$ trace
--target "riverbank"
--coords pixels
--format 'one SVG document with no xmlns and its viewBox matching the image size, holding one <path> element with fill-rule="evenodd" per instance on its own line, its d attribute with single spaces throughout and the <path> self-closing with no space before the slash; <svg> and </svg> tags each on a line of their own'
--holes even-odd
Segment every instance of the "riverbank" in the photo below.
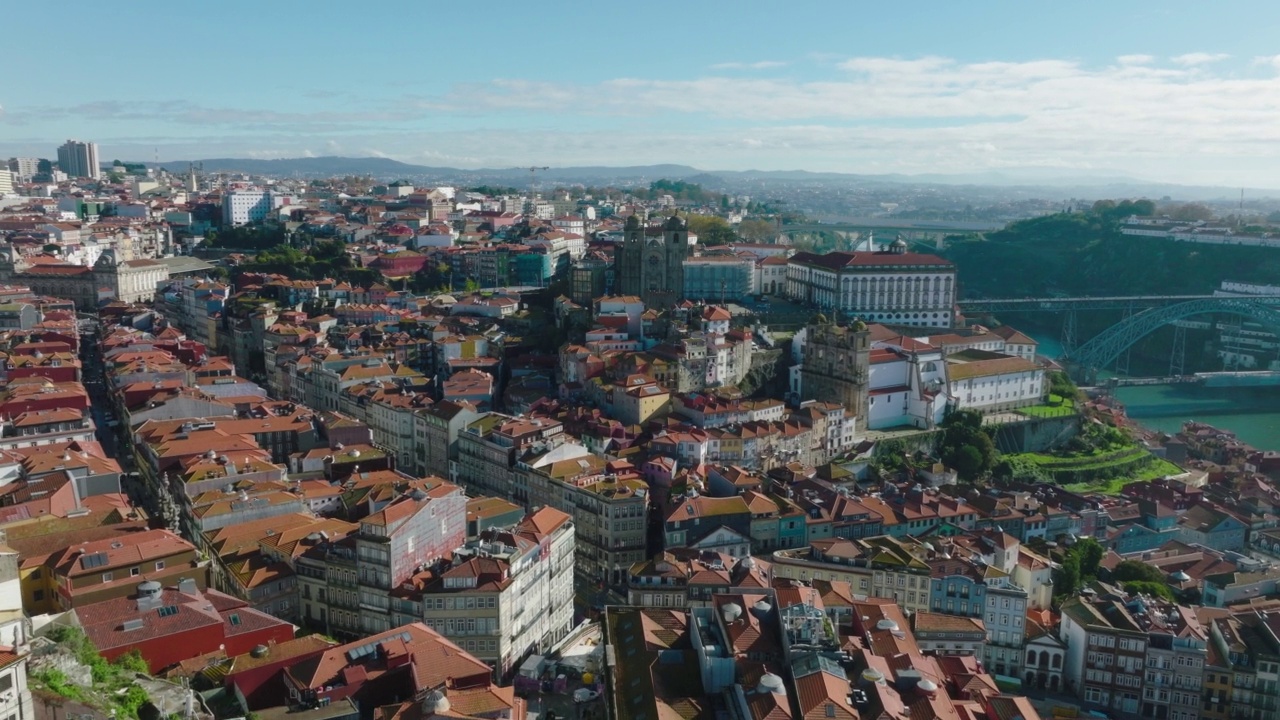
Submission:
<svg viewBox="0 0 1280 720">
<path fill-rule="evenodd" d="M 1233 432 L 1243 442 L 1255 448 L 1266 450 L 1280 450 L 1280 388 L 1214 388 L 1198 385 L 1179 386 L 1144 386 L 1118 388 L 1115 399 L 1125 408 L 1126 424 L 1136 437 L 1160 434 L 1175 435 L 1185 422 L 1195 421 Z M 1063 348 L 1054 334 L 1042 331 L 1031 331 L 1031 335 L 1038 343 L 1038 353 L 1050 357 L 1059 357 Z"/>
<path fill-rule="evenodd" d="M 1240 441 L 1260 450 L 1280 450 L 1280 388 L 1209 388 L 1201 386 L 1144 386 L 1119 388 L 1115 399 L 1122 405 L 1129 420 L 1148 431 L 1173 435 L 1180 431 L 1185 422 L 1195 421 L 1233 432 Z"/>
</svg>

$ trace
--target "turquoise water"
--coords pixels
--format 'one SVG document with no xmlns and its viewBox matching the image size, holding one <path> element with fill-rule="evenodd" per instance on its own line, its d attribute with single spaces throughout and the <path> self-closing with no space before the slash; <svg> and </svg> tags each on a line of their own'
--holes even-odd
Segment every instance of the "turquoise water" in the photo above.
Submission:
<svg viewBox="0 0 1280 720">
<path fill-rule="evenodd" d="M 1280 450 L 1280 388 L 1208 388 L 1201 386 L 1184 385 L 1180 386 L 1146 386 L 1118 388 L 1117 398 L 1125 407 L 1129 417 L 1145 427 L 1169 433 L 1176 433 L 1186 421 L 1193 420 L 1234 432 L 1244 442 L 1258 449 Z M 1039 354 L 1057 358 L 1061 353 L 1061 345 L 1055 336 L 1032 334 L 1039 344 Z"/>
<path fill-rule="evenodd" d="M 1128 416 L 1145 427 L 1170 433 L 1177 432 L 1185 421 L 1193 420 L 1234 432 L 1240 440 L 1256 448 L 1268 450 L 1280 449 L 1280 388 L 1211 388 L 1185 386 L 1146 386 L 1118 388 L 1117 399 L 1125 405 Z"/>
<path fill-rule="evenodd" d="M 1172 434 L 1178 432 L 1187 420 L 1194 420 L 1227 430 L 1259 450 L 1280 450 L 1280 388 L 1208 388 L 1200 386 L 1144 386 L 1117 388 L 1116 399 L 1124 403 L 1126 414 L 1144 427 Z M 1062 344 L 1049 334 L 1030 333 L 1039 344 L 1039 354 L 1054 358 L 1062 354 Z"/>
</svg>

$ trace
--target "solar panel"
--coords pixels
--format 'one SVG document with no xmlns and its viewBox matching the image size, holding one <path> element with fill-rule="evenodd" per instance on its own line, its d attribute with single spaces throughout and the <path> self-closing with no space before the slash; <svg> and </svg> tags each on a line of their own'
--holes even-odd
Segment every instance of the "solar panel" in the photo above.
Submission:
<svg viewBox="0 0 1280 720">
<path fill-rule="evenodd" d="M 169 617 L 178 613 L 178 608 L 179 607 L 172 605 L 162 607 L 157 610 L 159 617 Z"/>
<path fill-rule="evenodd" d="M 108 557 L 106 553 L 95 553 L 95 554 L 85 556 L 81 558 L 81 564 L 83 569 L 92 569 L 106 565 L 108 561 Z"/>
</svg>

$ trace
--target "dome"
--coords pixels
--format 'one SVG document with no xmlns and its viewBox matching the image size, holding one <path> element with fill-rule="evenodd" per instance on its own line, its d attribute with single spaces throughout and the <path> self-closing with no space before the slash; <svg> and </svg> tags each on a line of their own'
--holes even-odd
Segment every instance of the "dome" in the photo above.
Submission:
<svg viewBox="0 0 1280 720">
<path fill-rule="evenodd" d="M 766 614 L 772 610 L 771 604 L 762 599 L 754 603 L 752 607 L 753 611 L 758 614 Z"/>
<path fill-rule="evenodd" d="M 901 248 L 905 249 L 907 246 L 907 244 L 900 236 L 891 243 L 891 247 L 896 248 Z"/>
<path fill-rule="evenodd" d="M 861 673 L 861 678 L 865 681 L 871 683 L 879 683 L 885 680 L 884 674 L 880 671 L 874 668 L 869 667 Z"/>
<path fill-rule="evenodd" d="M 672 215 L 667 221 L 664 226 L 664 230 L 681 230 L 685 229 L 684 223 L 678 215 Z"/>
<path fill-rule="evenodd" d="M 917 685 L 918 689 L 926 693 L 935 693 L 938 689 L 938 685 L 929 679 L 921 679 Z"/>
<path fill-rule="evenodd" d="M 1188 574 L 1183 571 L 1179 570 L 1171 575 L 1170 578 L 1174 581 L 1181 583 L 1182 582 L 1186 582 L 1192 579 Z"/>
<path fill-rule="evenodd" d="M 722 606 L 721 610 L 723 618 L 727 622 L 732 622 L 738 619 L 742 615 L 743 609 L 740 605 L 730 602 Z"/>
<path fill-rule="evenodd" d="M 766 672 L 761 677 L 756 691 L 760 693 L 781 694 L 785 694 L 785 687 L 782 678 L 775 674 Z"/>
<path fill-rule="evenodd" d="M 875 626 L 877 630 L 886 630 L 892 632 L 899 631 L 899 626 L 893 619 L 887 618 L 883 618 L 877 622 Z"/>
<path fill-rule="evenodd" d="M 423 701 L 423 711 L 426 713 L 440 713 L 449 712 L 451 707 L 449 699 L 438 689 L 431 692 Z"/>
</svg>

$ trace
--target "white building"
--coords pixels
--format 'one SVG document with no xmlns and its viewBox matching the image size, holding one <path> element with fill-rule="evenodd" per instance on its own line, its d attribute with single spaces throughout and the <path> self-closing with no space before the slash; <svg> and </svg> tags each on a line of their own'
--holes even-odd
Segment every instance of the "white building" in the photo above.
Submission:
<svg viewBox="0 0 1280 720">
<path fill-rule="evenodd" d="M 434 630 L 496 668 L 503 677 L 527 656 L 546 653 L 573 630 L 574 608 L 575 527 L 570 515 L 548 506 L 532 514 L 513 528 L 486 531 L 480 538 L 453 552 L 452 565 L 421 593 L 422 620 Z"/>
<path fill-rule="evenodd" d="M 981 350 L 1024 358 L 1029 361 L 1035 361 L 1038 345 L 1035 340 L 1011 327 L 1003 326 L 990 330 L 978 324 L 968 328 L 951 333 L 921 337 L 919 339 L 941 349 L 944 354 L 950 355 L 968 350 Z"/>
<path fill-rule="evenodd" d="M 8 170 L 16 175 L 19 180 L 28 180 L 33 176 L 38 173 L 39 163 L 40 162 L 38 158 L 27 157 L 23 158 L 16 157 L 8 159 Z"/>
<path fill-rule="evenodd" d="M 15 176 L 13 172 L 6 170 L 0 170 L 0 197 L 13 194 L 14 188 Z"/>
<path fill-rule="evenodd" d="M 951 401 L 956 409 L 973 410 L 984 413 L 1005 411 L 1040 403 L 1046 390 L 1044 369 L 1024 358 L 977 350 L 970 350 L 946 357 Z"/>
<path fill-rule="evenodd" d="M 68 140 L 58 148 L 58 164 L 60 169 L 72 178 L 85 178 L 98 179 L 100 175 L 100 167 L 97 143 Z"/>
<path fill-rule="evenodd" d="M 270 191 L 256 190 L 234 190 L 226 193 L 223 198 L 223 225 L 236 226 L 254 222 L 261 222 L 267 218 L 275 204 L 275 199 Z"/>
<path fill-rule="evenodd" d="M 586 226 L 584 217 L 570 215 L 558 216 L 551 221 L 553 227 L 560 231 L 581 236 L 585 236 L 586 232 Z"/>
<path fill-rule="evenodd" d="M 869 322 L 926 327 L 952 327 L 956 291 L 956 268 L 950 262 L 937 256 L 907 252 L 907 245 L 898 239 L 887 250 L 872 252 L 833 252 L 821 255 L 802 251 L 789 258 L 787 269 L 787 294 L 792 298 L 825 310 L 838 310 L 844 316 L 855 316 Z"/>
<path fill-rule="evenodd" d="M 753 285 L 753 294 L 762 295 L 779 295 L 785 293 L 787 286 L 787 273 L 788 263 L 785 255 L 771 255 L 758 260 L 755 267 L 755 275 Z"/>
<path fill-rule="evenodd" d="M 933 428 L 940 424 L 947 409 L 947 366 L 941 350 L 927 343 L 903 336 L 874 338 L 886 331 L 879 327 L 879 333 L 873 333 L 868 379 L 867 428 L 874 430 L 897 427 Z"/>
</svg>

